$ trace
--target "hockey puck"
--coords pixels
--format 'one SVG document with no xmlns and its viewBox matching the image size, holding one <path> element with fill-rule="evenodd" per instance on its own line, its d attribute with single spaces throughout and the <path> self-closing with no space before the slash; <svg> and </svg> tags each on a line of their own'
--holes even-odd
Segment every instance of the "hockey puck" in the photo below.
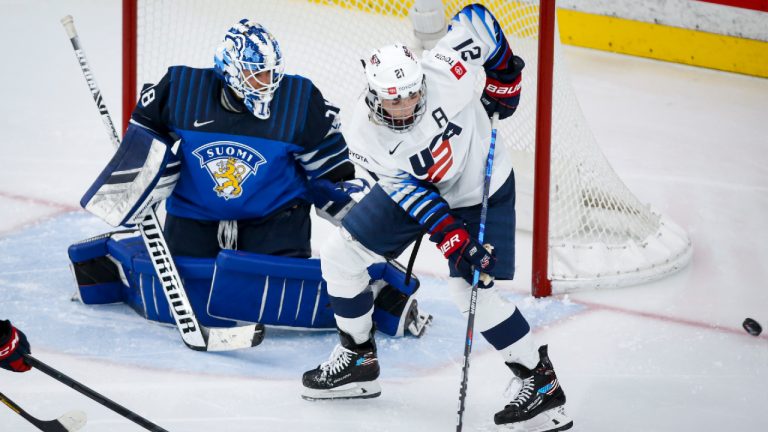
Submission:
<svg viewBox="0 0 768 432">
<path fill-rule="evenodd" d="M 751 318 L 746 318 L 743 322 L 742 326 L 750 335 L 755 336 L 759 336 L 762 331 L 762 328 L 758 322 Z"/>
</svg>

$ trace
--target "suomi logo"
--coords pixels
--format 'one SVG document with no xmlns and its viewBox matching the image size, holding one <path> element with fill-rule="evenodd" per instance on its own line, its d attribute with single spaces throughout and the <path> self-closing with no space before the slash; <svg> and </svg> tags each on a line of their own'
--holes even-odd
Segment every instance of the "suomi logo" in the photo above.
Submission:
<svg viewBox="0 0 768 432">
<path fill-rule="evenodd" d="M 237 198 L 242 194 L 244 183 L 250 175 L 256 173 L 259 166 L 267 162 L 265 158 L 258 152 L 244 144 L 227 141 L 220 141 L 205 145 L 193 151 L 193 154 L 199 158 L 201 168 L 205 168 L 211 177 L 214 183 L 213 189 L 218 195 L 226 200 Z"/>
</svg>

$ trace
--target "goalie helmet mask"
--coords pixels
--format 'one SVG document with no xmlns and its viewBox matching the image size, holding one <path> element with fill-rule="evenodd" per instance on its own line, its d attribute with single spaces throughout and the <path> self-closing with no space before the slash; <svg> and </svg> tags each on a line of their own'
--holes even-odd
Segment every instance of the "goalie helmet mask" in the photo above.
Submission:
<svg viewBox="0 0 768 432">
<path fill-rule="evenodd" d="M 366 102 L 371 112 L 370 119 L 378 124 L 384 125 L 396 132 L 405 132 L 411 129 L 420 121 L 426 109 L 426 86 L 424 74 L 420 62 L 407 46 L 399 43 L 374 50 L 367 59 L 363 61 L 368 87 Z"/>
<path fill-rule="evenodd" d="M 247 108 L 258 118 L 266 119 L 270 116 L 269 104 L 275 93 L 284 74 L 284 66 L 282 54 L 277 41 L 271 33 L 258 23 L 244 19 L 228 30 L 223 41 L 216 49 L 214 57 L 214 70 L 243 101 Z"/>
</svg>

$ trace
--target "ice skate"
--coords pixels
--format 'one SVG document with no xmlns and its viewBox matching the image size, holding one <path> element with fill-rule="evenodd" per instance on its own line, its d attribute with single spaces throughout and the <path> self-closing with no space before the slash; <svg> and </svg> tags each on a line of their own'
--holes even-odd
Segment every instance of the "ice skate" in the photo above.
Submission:
<svg viewBox="0 0 768 432">
<path fill-rule="evenodd" d="M 522 386 L 513 400 L 494 416 L 494 423 L 504 426 L 504 430 L 509 430 L 523 432 L 551 432 L 568 430 L 573 426 L 573 422 L 565 413 L 564 406 L 566 399 L 547 353 L 547 345 L 539 347 L 540 360 L 535 369 L 531 370 L 522 365 L 515 363 L 507 363 L 513 373 L 522 380 Z"/>
<path fill-rule="evenodd" d="M 378 397 L 382 392 L 377 380 L 380 370 L 376 354 L 376 347 L 372 334 L 370 340 L 360 345 L 355 344 L 351 336 L 340 331 L 341 343 L 336 346 L 329 359 L 314 369 L 306 372 L 303 376 L 303 389 L 302 397 L 307 400 L 370 398 Z"/>
</svg>

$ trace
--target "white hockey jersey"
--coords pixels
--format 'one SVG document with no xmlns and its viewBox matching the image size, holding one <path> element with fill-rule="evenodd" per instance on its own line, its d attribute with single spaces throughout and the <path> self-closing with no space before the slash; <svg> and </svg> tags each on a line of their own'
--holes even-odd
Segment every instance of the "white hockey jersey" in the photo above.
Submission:
<svg viewBox="0 0 768 432">
<path fill-rule="evenodd" d="M 506 49 L 506 43 L 502 44 L 503 34 L 492 32 L 498 26 L 490 13 L 481 7 L 472 9 L 467 8 L 455 16 L 447 33 L 432 50 L 423 52 L 421 63 L 426 79 L 426 108 L 424 117 L 408 132 L 397 132 L 373 122 L 363 93 L 352 113 L 342 113 L 343 123 L 342 128 L 350 150 L 350 159 L 375 176 L 382 187 L 394 200 L 430 231 L 443 217 L 430 217 L 445 213 L 445 203 L 450 209 L 481 204 L 486 161 L 490 145 L 491 123 L 480 99 L 484 63 L 500 49 Z M 497 142 L 490 190 L 491 194 L 503 185 L 512 170 L 510 156 L 502 144 Z"/>
</svg>

